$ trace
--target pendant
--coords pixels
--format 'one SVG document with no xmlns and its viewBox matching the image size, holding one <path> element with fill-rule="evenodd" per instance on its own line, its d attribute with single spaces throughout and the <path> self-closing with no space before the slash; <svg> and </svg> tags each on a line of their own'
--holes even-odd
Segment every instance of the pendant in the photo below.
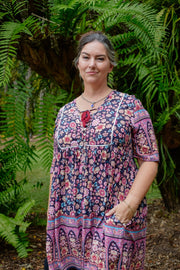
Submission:
<svg viewBox="0 0 180 270">
<path fill-rule="evenodd" d="M 94 103 L 92 103 L 91 106 L 92 109 L 94 107 Z"/>
</svg>

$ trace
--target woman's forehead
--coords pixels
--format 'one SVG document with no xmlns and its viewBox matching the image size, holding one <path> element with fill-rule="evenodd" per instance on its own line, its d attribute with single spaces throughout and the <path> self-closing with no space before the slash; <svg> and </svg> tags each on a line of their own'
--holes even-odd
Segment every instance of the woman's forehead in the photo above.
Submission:
<svg viewBox="0 0 180 270">
<path fill-rule="evenodd" d="M 88 43 L 85 45 L 84 46 L 82 49 L 81 53 L 91 54 L 106 55 L 107 55 L 107 52 L 105 47 L 101 42 L 94 40 L 96 41 L 93 41 L 89 43 Z"/>
</svg>

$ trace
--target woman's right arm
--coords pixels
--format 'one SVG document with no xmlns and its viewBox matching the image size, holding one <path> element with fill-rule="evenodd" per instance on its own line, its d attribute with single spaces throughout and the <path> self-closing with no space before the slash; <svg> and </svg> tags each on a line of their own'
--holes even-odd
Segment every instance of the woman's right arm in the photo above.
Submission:
<svg viewBox="0 0 180 270">
<path fill-rule="evenodd" d="M 49 189 L 49 193 L 48 206 L 50 201 L 51 188 L 52 182 L 52 178 L 53 174 L 50 174 L 50 180 Z"/>
<path fill-rule="evenodd" d="M 50 203 L 51 189 L 52 182 L 52 178 L 53 174 L 51 172 L 50 177 L 49 190 L 48 204 L 47 207 L 47 219 L 48 217 L 49 209 Z"/>
</svg>

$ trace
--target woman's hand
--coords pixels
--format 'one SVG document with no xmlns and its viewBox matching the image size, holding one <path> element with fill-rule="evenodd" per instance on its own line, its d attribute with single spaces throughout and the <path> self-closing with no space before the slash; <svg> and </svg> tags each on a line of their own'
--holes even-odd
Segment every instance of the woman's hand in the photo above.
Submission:
<svg viewBox="0 0 180 270">
<path fill-rule="evenodd" d="M 117 220 L 119 220 L 124 226 L 129 223 L 132 218 L 134 215 L 136 211 L 137 210 L 133 210 L 129 204 L 128 205 L 125 200 L 123 201 L 119 204 L 117 205 L 106 213 L 106 216 L 110 216 L 114 214 Z"/>
<path fill-rule="evenodd" d="M 107 213 L 106 212 L 106 216 L 110 216 L 114 214 L 117 220 L 119 220 L 124 226 L 129 223 L 133 216 L 134 216 L 137 209 L 139 205 L 145 196 L 157 173 L 158 163 L 156 162 L 150 162 L 146 161 L 138 160 L 140 167 L 134 181 L 126 199 L 118 204 Z"/>
</svg>

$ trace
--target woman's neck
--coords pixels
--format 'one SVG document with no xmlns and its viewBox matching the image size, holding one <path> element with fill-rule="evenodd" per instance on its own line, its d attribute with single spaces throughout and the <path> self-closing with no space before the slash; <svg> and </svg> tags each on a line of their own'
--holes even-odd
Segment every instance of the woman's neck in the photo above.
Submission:
<svg viewBox="0 0 180 270">
<path fill-rule="evenodd" d="M 92 86 L 85 86 L 84 89 L 84 96 L 88 97 L 89 98 L 93 98 L 91 99 L 95 98 L 102 97 L 111 92 L 113 90 L 106 85 L 104 86 L 99 87 L 95 86 L 94 87 Z"/>
</svg>

